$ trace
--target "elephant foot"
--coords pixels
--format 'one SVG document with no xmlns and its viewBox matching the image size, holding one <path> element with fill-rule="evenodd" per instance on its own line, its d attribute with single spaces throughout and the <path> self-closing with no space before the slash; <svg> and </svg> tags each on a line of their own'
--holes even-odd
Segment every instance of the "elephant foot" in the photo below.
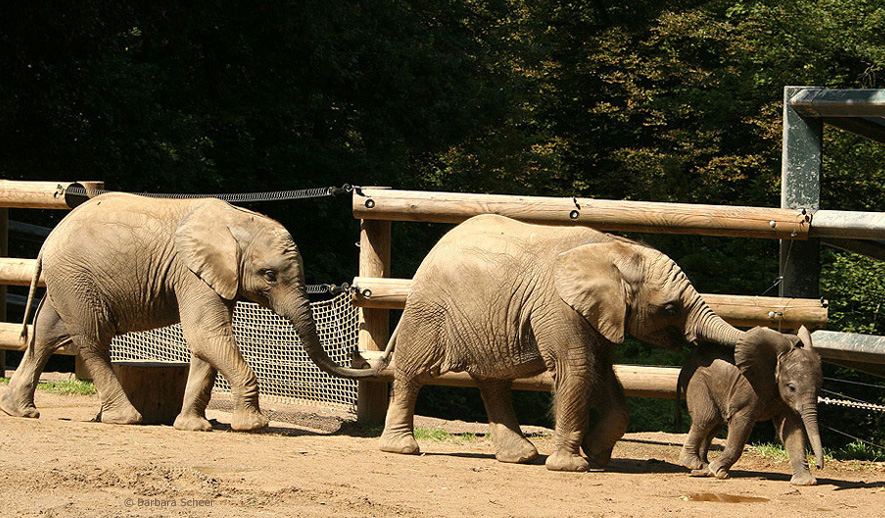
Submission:
<svg viewBox="0 0 885 518">
<path fill-rule="evenodd" d="M 495 456 L 498 461 L 508 463 L 527 463 L 532 461 L 538 457 L 538 452 L 534 445 L 527 440 L 523 439 L 521 443 L 513 444 L 506 447 L 501 447 L 496 449 Z"/>
<path fill-rule="evenodd" d="M 231 422 L 231 428 L 236 431 L 253 431 L 262 429 L 267 427 L 269 423 L 268 419 L 256 409 L 238 409 L 234 411 Z"/>
<path fill-rule="evenodd" d="M 113 410 L 103 407 L 96 419 L 96 421 L 109 424 L 119 424 L 123 425 L 132 424 L 138 424 L 142 422 L 143 417 L 135 408 L 130 406 L 129 408 Z"/>
<path fill-rule="evenodd" d="M 680 456 L 679 461 L 681 465 L 691 470 L 702 470 L 707 468 L 708 464 L 703 462 L 698 456 L 694 455 L 683 450 Z"/>
<path fill-rule="evenodd" d="M 803 486 L 810 486 L 818 484 L 816 478 L 809 473 L 797 473 L 792 476 L 790 482 L 792 485 Z"/>
<path fill-rule="evenodd" d="M 381 451 L 403 454 L 420 454 L 420 448 L 412 433 L 396 433 L 385 431 L 381 434 L 379 447 Z"/>
<path fill-rule="evenodd" d="M 173 424 L 173 427 L 178 430 L 189 431 L 212 431 L 213 428 L 211 424 L 205 417 L 198 415 L 181 413 L 176 418 Z"/>
<path fill-rule="evenodd" d="M 37 418 L 41 415 L 38 409 L 32 403 L 28 404 L 19 404 L 13 396 L 12 390 L 7 390 L 0 397 L 0 410 L 13 417 Z"/>
<path fill-rule="evenodd" d="M 611 459 L 613 448 L 613 446 L 608 448 L 597 448 L 599 447 L 590 448 L 585 446 L 582 449 L 589 460 L 601 467 L 608 465 Z"/>
<path fill-rule="evenodd" d="M 727 466 L 719 463 L 719 459 L 716 459 L 713 463 L 706 467 L 712 473 L 714 477 L 724 480 L 724 479 L 729 478 L 728 470 L 731 466 L 731 463 Z"/>
<path fill-rule="evenodd" d="M 706 467 L 698 469 L 693 469 L 690 473 L 689 477 L 711 477 L 715 475 Z"/>
<path fill-rule="evenodd" d="M 547 458 L 545 465 L 548 470 L 555 471 L 578 472 L 585 472 L 589 470 L 590 466 L 586 459 L 579 455 L 561 451 L 556 451 Z"/>
</svg>

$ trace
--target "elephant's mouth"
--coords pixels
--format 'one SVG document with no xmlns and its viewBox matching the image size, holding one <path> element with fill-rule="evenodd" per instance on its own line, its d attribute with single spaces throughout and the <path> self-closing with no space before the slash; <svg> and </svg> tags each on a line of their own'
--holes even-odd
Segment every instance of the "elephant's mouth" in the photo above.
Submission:
<svg viewBox="0 0 885 518">
<path fill-rule="evenodd" d="M 667 349 L 677 351 L 682 350 L 685 343 L 687 343 L 682 330 L 674 327 L 667 327 L 669 328 L 664 328 L 644 338 L 646 340 L 654 345 Z"/>
</svg>

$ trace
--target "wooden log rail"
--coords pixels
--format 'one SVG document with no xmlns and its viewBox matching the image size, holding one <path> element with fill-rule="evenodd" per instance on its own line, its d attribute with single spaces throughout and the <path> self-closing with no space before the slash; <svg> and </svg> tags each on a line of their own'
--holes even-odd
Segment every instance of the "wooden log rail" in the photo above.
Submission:
<svg viewBox="0 0 885 518">
<path fill-rule="evenodd" d="M 676 389 L 680 367 L 655 367 L 632 365 L 614 365 L 614 370 L 616 375 L 623 387 L 626 395 L 630 397 L 671 398 L 676 398 Z M 548 371 L 533 377 L 513 380 L 512 388 L 518 390 L 553 391 L 553 377 Z M 476 387 L 475 381 L 465 372 L 448 372 L 432 379 L 431 385 L 463 387 Z M 389 382 L 393 380 L 393 366 L 395 362 L 395 352 L 392 361 L 375 379 L 379 381 Z"/>
<path fill-rule="evenodd" d="M 36 264 L 36 259 L 10 258 L 0 257 L 0 284 L 4 285 L 25 286 L 29 286 L 33 275 Z M 46 287 L 41 276 L 38 282 L 38 286 Z"/>
<path fill-rule="evenodd" d="M 396 190 L 377 187 L 362 187 L 354 191 L 352 203 L 354 217 L 359 219 L 454 223 L 459 223 L 473 216 L 492 213 L 506 216 L 526 222 L 563 225 L 583 225 L 606 231 L 626 231 L 808 240 L 811 214 L 801 210 L 757 207 L 572 198 L 452 193 Z"/>
<path fill-rule="evenodd" d="M 796 329 L 802 324 L 811 330 L 825 327 L 828 313 L 826 304 L 817 299 L 806 299 L 711 294 L 700 295 L 716 313 L 733 325 L 742 327 L 765 326 L 786 329 Z M 353 304 L 360 307 L 386 309 L 403 309 L 411 281 L 410 279 L 399 279 L 355 277 L 352 284 L 355 288 Z"/>
<path fill-rule="evenodd" d="M 70 209 L 89 199 L 89 192 L 99 190 L 104 187 L 103 182 L 92 181 L 76 182 L 48 182 L 0 180 L 0 207 L 43 209 Z M 72 189 L 73 186 L 80 189 Z M 87 194 L 83 194 L 83 188 Z"/>
</svg>

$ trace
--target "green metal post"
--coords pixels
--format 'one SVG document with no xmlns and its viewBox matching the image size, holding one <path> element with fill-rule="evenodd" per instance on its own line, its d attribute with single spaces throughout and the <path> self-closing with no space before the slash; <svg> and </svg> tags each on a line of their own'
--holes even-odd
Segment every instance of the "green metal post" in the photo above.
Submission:
<svg viewBox="0 0 885 518">
<path fill-rule="evenodd" d="M 790 105 L 790 100 L 796 93 L 810 87 L 786 86 L 784 90 L 782 176 L 781 197 L 781 208 L 812 211 L 820 208 L 820 182 L 821 178 L 823 121 L 818 118 L 807 118 L 800 115 Z M 780 269 L 782 280 L 779 289 L 781 297 L 795 297 L 814 298 L 819 297 L 820 263 L 820 242 L 816 238 L 807 241 L 791 240 L 780 240 Z"/>
</svg>

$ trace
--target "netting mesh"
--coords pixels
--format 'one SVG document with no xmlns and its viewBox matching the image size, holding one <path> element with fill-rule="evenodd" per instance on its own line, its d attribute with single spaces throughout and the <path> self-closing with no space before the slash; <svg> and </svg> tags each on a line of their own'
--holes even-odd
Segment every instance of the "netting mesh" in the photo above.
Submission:
<svg viewBox="0 0 885 518">
<path fill-rule="evenodd" d="M 239 302 L 233 316 L 234 333 L 242 354 L 257 376 L 262 400 L 327 407 L 355 412 L 357 396 L 357 381 L 330 376 L 323 372 L 309 359 L 290 323 L 269 310 L 252 303 Z M 349 365 L 352 354 L 357 348 L 358 328 L 358 309 L 352 305 L 350 293 L 343 293 L 329 300 L 312 303 L 312 310 L 321 342 L 333 361 L 341 365 Z M 111 360 L 148 360 L 188 362 L 190 357 L 180 326 L 176 324 L 165 328 L 116 336 L 111 345 Z M 230 385 L 220 375 L 214 389 L 215 393 L 230 393 Z"/>
</svg>

